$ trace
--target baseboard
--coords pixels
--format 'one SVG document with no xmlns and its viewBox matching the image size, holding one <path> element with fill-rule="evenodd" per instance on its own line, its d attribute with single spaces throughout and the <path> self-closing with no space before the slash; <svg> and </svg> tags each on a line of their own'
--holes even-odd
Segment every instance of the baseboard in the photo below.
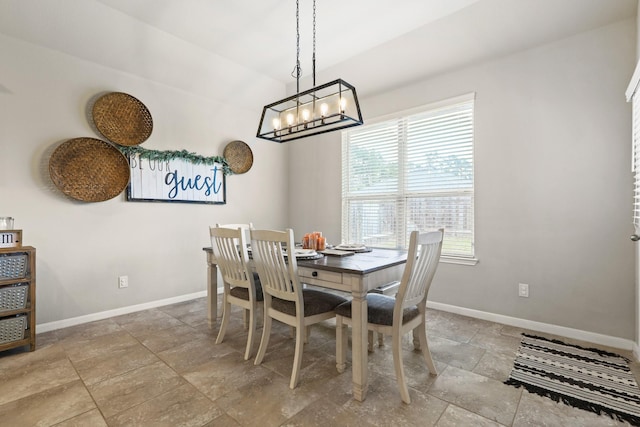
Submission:
<svg viewBox="0 0 640 427">
<path fill-rule="evenodd" d="M 64 328 L 77 325 L 135 312 L 177 303 L 208 296 L 206 291 L 198 292 L 146 303 L 119 308 L 72 318 L 40 324 L 36 325 L 37 333 L 41 333 Z"/>
<path fill-rule="evenodd" d="M 426 304 L 430 308 L 503 324 L 530 330 L 537 331 L 589 342 L 596 344 L 632 351 L 635 359 L 640 362 L 640 347 L 634 341 L 561 326 L 512 317 L 430 301 Z M 37 332 L 41 333 L 126 314 L 208 296 L 206 290 L 194 293 L 120 308 L 52 322 L 37 324 Z M 218 293 L 222 293 L 222 288 L 218 288 Z"/>
<path fill-rule="evenodd" d="M 503 324 L 530 330 L 547 333 L 597 344 L 625 350 L 632 350 L 636 360 L 640 360 L 640 349 L 634 341 L 627 339 L 616 337 L 550 324 L 507 316 L 461 307 L 429 301 L 427 307 L 439 310 Z"/>
</svg>

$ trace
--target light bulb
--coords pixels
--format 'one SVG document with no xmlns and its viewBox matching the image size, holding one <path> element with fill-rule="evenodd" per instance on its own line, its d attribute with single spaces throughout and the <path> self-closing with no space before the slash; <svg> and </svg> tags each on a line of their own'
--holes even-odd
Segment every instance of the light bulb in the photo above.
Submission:
<svg viewBox="0 0 640 427">
<path fill-rule="evenodd" d="M 309 120 L 310 114 L 309 110 L 305 109 L 303 110 L 302 111 L 302 117 L 305 122 Z"/>
<path fill-rule="evenodd" d="M 272 122 L 274 130 L 279 130 L 281 125 L 280 120 L 279 118 L 274 118 Z"/>
<path fill-rule="evenodd" d="M 341 97 L 340 100 L 340 109 L 341 113 L 344 113 L 346 106 L 346 98 Z"/>
<path fill-rule="evenodd" d="M 322 103 L 320 107 L 321 113 L 321 114 L 323 117 L 326 116 L 326 115 L 328 111 L 328 105 L 326 103 Z"/>
<path fill-rule="evenodd" d="M 292 126 L 294 122 L 294 118 L 293 114 L 289 113 L 287 116 L 287 122 L 288 126 Z"/>
</svg>

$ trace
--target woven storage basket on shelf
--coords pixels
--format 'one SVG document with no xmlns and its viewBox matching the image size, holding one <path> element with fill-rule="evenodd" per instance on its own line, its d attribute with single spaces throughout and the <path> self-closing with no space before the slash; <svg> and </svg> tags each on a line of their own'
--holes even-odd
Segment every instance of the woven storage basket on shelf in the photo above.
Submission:
<svg viewBox="0 0 640 427">
<path fill-rule="evenodd" d="M 22 340 L 24 338 L 27 325 L 27 318 L 24 314 L 19 316 L 6 318 L 4 319 L 0 319 L 0 344 L 8 343 L 10 342 Z"/>
<path fill-rule="evenodd" d="M 96 202 L 108 200 L 120 194 L 126 187 L 129 181 L 130 170 L 126 157 L 116 148 L 107 142 L 93 138 L 74 138 L 63 143 L 54 151 L 49 161 L 49 169 L 51 178 L 55 185 L 65 194 L 75 199 L 88 202 Z"/>
<path fill-rule="evenodd" d="M 20 283 L 22 284 L 17 284 L 0 288 L 0 315 L 4 312 L 14 310 L 18 310 L 26 308 L 27 296 L 29 288 L 28 283 Z"/>
<path fill-rule="evenodd" d="M 6 254 L 0 255 L 0 280 L 23 279 L 26 275 L 28 261 L 27 263 L 28 258 L 27 254 L 21 253 L 15 254 Z"/>
<path fill-rule="evenodd" d="M 153 121 L 150 113 L 144 104 L 136 98 L 125 93 L 119 92 L 111 92 L 97 99 L 92 108 L 92 117 L 95 125 L 102 135 L 114 143 L 125 146 L 129 146 L 138 145 L 148 139 L 151 134 L 153 127 Z"/>
<path fill-rule="evenodd" d="M 253 161 L 253 155 L 249 146 L 242 141 L 236 140 L 227 144 L 224 150 L 223 155 L 227 162 L 232 172 L 236 174 L 242 174 L 246 172 L 251 168 Z"/>
</svg>

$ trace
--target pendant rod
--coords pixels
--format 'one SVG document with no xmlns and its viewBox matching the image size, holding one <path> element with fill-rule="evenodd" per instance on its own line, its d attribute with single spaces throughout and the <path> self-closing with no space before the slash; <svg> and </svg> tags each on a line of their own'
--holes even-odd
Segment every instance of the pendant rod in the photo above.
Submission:
<svg viewBox="0 0 640 427">
<path fill-rule="evenodd" d="M 313 44 L 312 65 L 313 87 L 317 86 L 316 85 L 316 0 L 313 0 Z"/>
<path fill-rule="evenodd" d="M 300 93 L 300 76 L 301 72 L 300 65 L 300 38 L 299 15 L 299 0 L 296 0 L 296 58 L 295 73 L 297 88 L 296 93 Z"/>
</svg>

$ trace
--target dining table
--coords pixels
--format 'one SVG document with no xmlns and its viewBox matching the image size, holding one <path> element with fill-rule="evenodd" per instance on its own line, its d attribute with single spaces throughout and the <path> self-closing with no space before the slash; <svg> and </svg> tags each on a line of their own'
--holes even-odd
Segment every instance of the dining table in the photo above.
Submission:
<svg viewBox="0 0 640 427">
<path fill-rule="evenodd" d="M 305 284 L 349 293 L 352 298 L 352 361 L 353 395 L 356 400 L 363 401 L 366 397 L 368 386 L 368 375 L 367 371 L 368 351 L 367 309 L 366 293 L 376 288 L 400 279 L 407 259 L 407 252 L 403 250 L 373 248 L 363 252 L 357 252 L 344 256 L 327 255 L 314 259 L 297 258 L 298 274 L 301 282 Z M 213 326 L 217 320 L 218 275 L 217 264 L 212 248 L 204 247 L 207 257 L 207 313 L 209 325 Z"/>
</svg>

